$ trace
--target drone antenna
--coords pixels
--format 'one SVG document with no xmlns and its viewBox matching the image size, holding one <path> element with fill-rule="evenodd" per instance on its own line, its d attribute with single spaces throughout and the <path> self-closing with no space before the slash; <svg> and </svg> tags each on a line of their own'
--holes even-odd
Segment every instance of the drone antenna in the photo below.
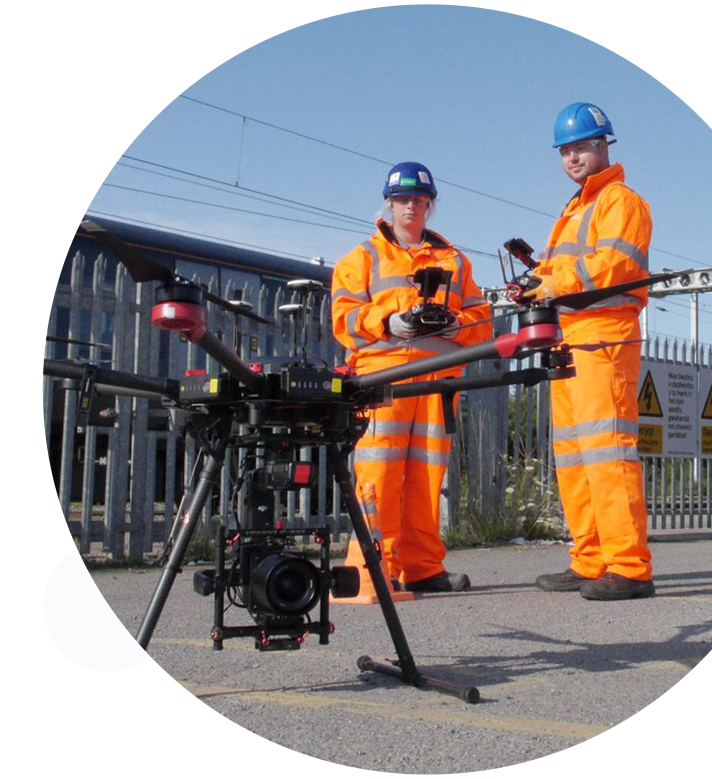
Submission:
<svg viewBox="0 0 712 779">
<path fill-rule="evenodd" d="M 503 280 L 506 286 L 508 282 L 505 266 L 505 262 L 501 252 L 499 249 L 497 251 L 503 276 Z M 511 259 L 511 255 L 510 256 Z"/>
</svg>

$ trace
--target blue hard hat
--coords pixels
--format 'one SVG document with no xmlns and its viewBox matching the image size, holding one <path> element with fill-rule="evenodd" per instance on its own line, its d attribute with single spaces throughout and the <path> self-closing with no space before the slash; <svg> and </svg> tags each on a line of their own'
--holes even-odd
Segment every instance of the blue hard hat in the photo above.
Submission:
<svg viewBox="0 0 712 779">
<path fill-rule="evenodd" d="M 614 133 L 610 120 L 602 110 L 594 104 L 583 102 L 577 102 L 566 106 L 559 114 L 554 125 L 554 148 L 585 139 Z"/>
<path fill-rule="evenodd" d="M 389 171 L 383 191 L 383 197 L 387 198 L 398 194 L 419 193 L 427 194 L 431 199 L 437 198 L 437 190 L 430 172 L 425 166 L 417 162 L 404 162 L 396 165 Z"/>
</svg>

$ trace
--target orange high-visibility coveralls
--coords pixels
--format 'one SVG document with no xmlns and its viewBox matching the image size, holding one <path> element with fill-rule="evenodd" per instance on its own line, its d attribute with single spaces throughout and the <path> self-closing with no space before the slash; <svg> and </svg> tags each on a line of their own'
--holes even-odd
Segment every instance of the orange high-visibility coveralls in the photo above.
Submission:
<svg viewBox="0 0 712 779">
<path fill-rule="evenodd" d="M 640 367 L 640 344 L 611 346 L 593 352 L 574 350 L 575 377 L 552 382 L 553 446 L 561 500 L 573 540 L 571 568 L 582 576 L 597 578 L 607 571 L 635 580 L 651 579 L 651 554 L 647 545 L 647 515 L 641 466 L 637 450 L 638 428 L 637 384 Z M 624 169 L 617 164 L 587 178 L 581 190 L 570 200 L 556 223 L 536 274 L 553 274 L 557 295 L 616 285 L 648 276 L 648 251 L 652 229 L 648 203 L 624 184 Z M 638 314 L 647 303 L 647 287 L 610 298 L 581 311 L 560 309 L 560 318 L 565 342 L 573 345 L 611 341 L 635 340 L 640 338 Z"/>
<path fill-rule="evenodd" d="M 407 343 L 387 333 L 386 324 L 390 314 L 407 311 L 420 301 L 417 287 L 408 279 L 417 269 L 434 265 L 453 272 L 448 306 L 457 316 L 459 324 L 475 323 L 490 317 L 490 308 L 472 277 L 470 260 L 439 235 L 426 229 L 422 244 L 416 248 L 402 248 L 386 221 L 378 220 L 376 234 L 338 261 L 331 286 L 334 336 L 347 348 L 347 361 L 360 375 L 479 343 L 491 337 L 490 322 L 460 330 L 452 339 L 434 336 Z M 376 506 L 383 534 L 383 553 L 392 576 L 407 583 L 424 579 L 444 571 L 445 548 L 440 538 L 439 519 L 440 490 L 449 459 L 450 437 L 445 430 L 442 402 L 439 395 L 395 399 L 391 406 L 369 411 L 369 427 L 356 446 L 355 459 L 358 495 L 362 484 L 373 483 L 376 493 Z M 462 366 L 408 380 L 438 379 L 462 374 Z M 445 290 L 441 287 L 433 301 L 444 304 Z"/>
</svg>

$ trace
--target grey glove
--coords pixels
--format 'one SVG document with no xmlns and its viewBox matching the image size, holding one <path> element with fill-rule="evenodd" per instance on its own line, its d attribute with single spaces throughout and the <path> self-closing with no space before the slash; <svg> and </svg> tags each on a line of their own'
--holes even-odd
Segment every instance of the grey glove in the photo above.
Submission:
<svg viewBox="0 0 712 779">
<path fill-rule="evenodd" d="M 416 328 L 412 325 L 404 321 L 401 313 L 398 312 L 390 315 L 387 321 L 387 329 L 395 337 L 403 339 L 412 338 L 416 332 Z"/>
</svg>

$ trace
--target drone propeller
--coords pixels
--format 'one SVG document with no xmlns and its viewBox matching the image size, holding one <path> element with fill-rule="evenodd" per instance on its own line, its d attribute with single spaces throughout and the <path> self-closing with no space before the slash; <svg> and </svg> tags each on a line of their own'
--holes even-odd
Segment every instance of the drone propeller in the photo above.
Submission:
<svg viewBox="0 0 712 779">
<path fill-rule="evenodd" d="M 110 348 L 109 344 L 96 343 L 75 339 L 63 337 L 46 335 L 46 341 L 58 343 L 75 345 L 102 348 Z"/>
<path fill-rule="evenodd" d="M 637 339 L 633 340 L 613 341 L 587 344 L 564 344 L 561 346 L 569 350 L 576 349 L 592 352 L 601 349 L 614 346 L 643 343 L 645 339 Z"/>
<path fill-rule="evenodd" d="M 99 224 L 91 220 L 86 219 L 80 224 L 84 231 L 96 237 L 109 247 L 126 268 L 133 280 L 139 283 L 154 281 L 172 282 L 176 278 L 176 274 L 168 268 L 138 252 L 129 245 L 115 236 Z"/>
<path fill-rule="evenodd" d="M 104 228 L 93 220 L 86 219 L 80 224 L 84 231 L 96 237 L 107 245 L 125 267 L 133 280 L 138 283 L 157 281 L 168 283 L 175 281 L 188 281 L 165 266 L 153 260 L 139 252 Z M 231 313 L 265 324 L 273 324 L 272 321 L 253 313 L 246 308 L 223 299 L 209 292 L 205 287 L 201 285 L 202 293 L 204 299 Z"/>
<path fill-rule="evenodd" d="M 651 286 L 656 283 L 666 281 L 692 272 L 687 270 L 652 275 L 644 279 L 640 279 L 608 287 L 576 293 L 565 294 L 549 299 L 549 305 L 564 306 L 578 310 L 584 309 L 595 303 L 627 291 L 647 286 Z"/>
</svg>

